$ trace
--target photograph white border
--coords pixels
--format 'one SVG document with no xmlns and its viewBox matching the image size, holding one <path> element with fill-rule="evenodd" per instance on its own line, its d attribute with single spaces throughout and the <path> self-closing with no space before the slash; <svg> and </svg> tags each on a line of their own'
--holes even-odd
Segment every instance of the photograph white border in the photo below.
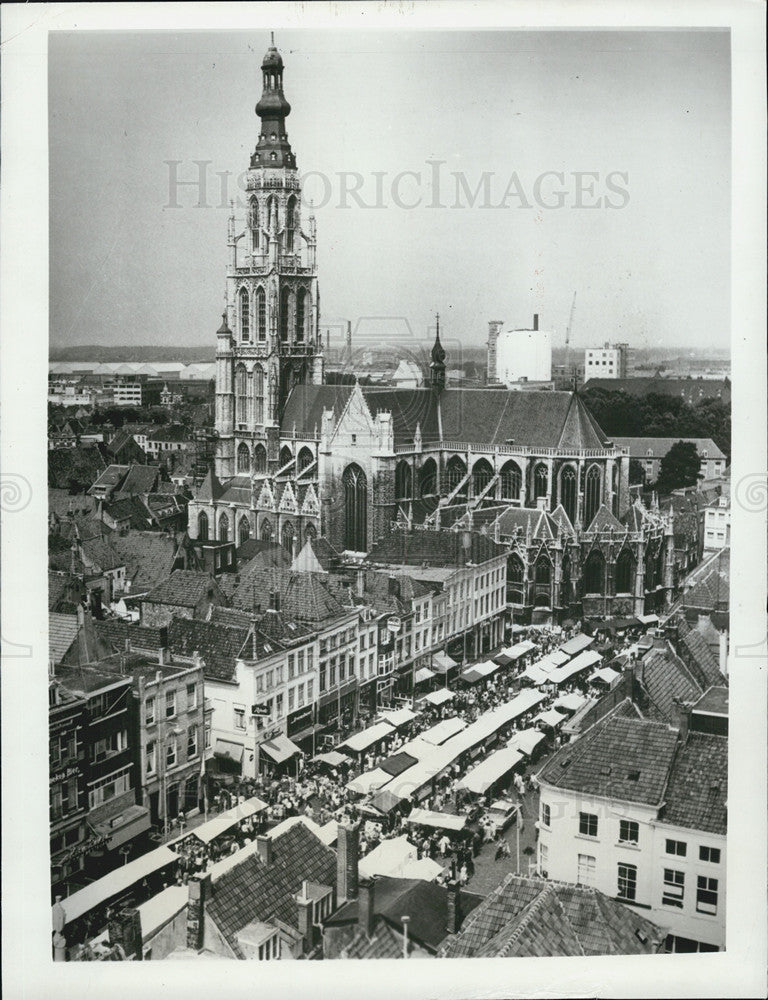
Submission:
<svg viewBox="0 0 768 1000">
<path fill-rule="evenodd" d="M 2 11 L 2 186 L 0 192 L 0 505 L 2 509 L 2 597 L 3 983 L 6 997 L 102 998 L 135 995 L 137 990 L 190 997 L 225 991 L 227 996 L 340 997 L 567 997 L 764 996 L 766 969 L 766 453 L 765 48 L 764 5 L 759 2 L 620 3 L 538 2 L 511 3 L 111 4 L 4 5 Z M 632 958 L 456 960 L 409 965 L 379 960 L 372 971 L 356 962 L 229 964 L 224 977 L 219 962 L 130 963 L 117 969 L 113 963 L 53 964 L 50 955 L 47 771 L 47 562 L 46 415 L 48 348 L 48 178 L 47 33 L 62 30 L 244 30 L 259 36 L 279 28 L 408 30 L 502 28 L 708 28 L 729 27 L 732 34 L 733 157 L 732 274 L 732 468 L 729 834 L 727 892 L 727 948 L 725 953 Z"/>
</svg>

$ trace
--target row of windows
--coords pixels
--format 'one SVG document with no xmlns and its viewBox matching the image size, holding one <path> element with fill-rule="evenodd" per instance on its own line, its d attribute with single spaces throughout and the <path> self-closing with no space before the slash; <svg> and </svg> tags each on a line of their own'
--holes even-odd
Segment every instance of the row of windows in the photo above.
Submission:
<svg viewBox="0 0 768 1000">
<path fill-rule="evenodd" d="M 93 808 L 106 802 L 130 790 L 130 769 L 132 765 L 128 765 L 123 769 L 115 774 L 104 777 L 89 785 L 88 799 L 89 803 L 89 808 Z"/>
<path fill-rule="evenodd" d="M 295 294 L 289 288 L 283 288 L 280 297 L 279 324 L 281 341 L 288 341 L 292 334 L 295 342 L 303 342 L 309 339 L 309 323 L 311 316 L 311 305 L 308 290 L 300 287 Z M 258 341 L 262 342 L 266 340 L 267 332 L 266 298 L 264 288 L 258 288 L 255 294 L 255 325 L 252 317 L 250 296 L 247 288 L 241 287 L 238 293 L 238 309 L 241 340 L 246 343 L 251 342 L 254 332 Z"/>
<path fill-rule="evenodd" d="M 685 872 L 665 868 L 663 874 L 662 905 L 678 908 L 682 908 L 684 904 L 685 886 Z M 718 900 L 718 880 L 707 876 L 697 876 L 696 887 L 696 912 L 708 915 L 716 915 Z M 638 867 L 633 864 L 619 862 L 617 868 L 617 897 L 635 902 L 637 898 Z M 577 885 L 596 886 L 596 857 L 578 853 L 577 862 Z M 540 866 L 546 866 L 548 855 L 547 848 L 543 844 L 540 853 Z"/>
<path fill-rule="evenodd" d="M 179 762 L 178 758 L 179 744 L 176 736 L 170 736 L 164 741 L 165 755 L 165 764 L 166 770 L 175 767 Z M 146 746 L 145 765 L 146 775 L 153 775 L 158 769 L 157 740 L 148 741 Z M 187 728 L 186 739 L 186 756 L 187 762 L 198 755 L 198 726 L 193 725 Z"/>
<path fill-rule="evenodd" d="M 177 689 L 166 690 L 163 704 L 164 716 L 167 720 L 177 715 Z M 186 687 L 186 711 L 196 710 L 198 703 L 198 683 L 188 683 Z M 145 700 L 145 725 L 152 725 L 157 721 L 156 698 L 149 695 Z"/>
<path fill-rule="evenodd" d="M 622 819 L 619 823 L 619 842 L 638 846 L 639 840 L 639 823 L 635 821 Z M 595 813 L 579 812 L 579 833 L 583 836 L 598 837 L 599 819 Z M 687 857 L 687 842 L 666 838 L 665 843 L 665 854 L 672 856 Z M 699 860 L 705 862 L 716 864 L 720 864 L 721 854 L 720 849 L 704 845 L 699 845 Z M 551 822 L 551 808 L 547 803 L 541 803 L 541 821 L 543 826 L 549 827 Z"/>
</svg>

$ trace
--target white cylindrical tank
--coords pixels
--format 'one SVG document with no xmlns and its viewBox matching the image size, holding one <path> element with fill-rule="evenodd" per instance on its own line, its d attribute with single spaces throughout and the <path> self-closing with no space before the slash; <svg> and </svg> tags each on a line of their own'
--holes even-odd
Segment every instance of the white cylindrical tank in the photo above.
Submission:
<svg viewBox="0 0 768 1000">
<path fill-rule="evenodd" d="M 549 382 L 552 376 L 552 339 L 550 331 L 535 329 L 505 329 L 498 336 L 496 347 L 496 366 L 497 380 L 508 385 L 522 381 L 537 382 Z"/>
</svg>

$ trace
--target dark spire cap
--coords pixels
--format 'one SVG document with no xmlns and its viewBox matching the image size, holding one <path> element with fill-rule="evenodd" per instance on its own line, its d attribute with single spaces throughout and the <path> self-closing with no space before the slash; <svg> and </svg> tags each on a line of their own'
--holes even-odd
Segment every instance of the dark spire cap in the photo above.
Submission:
<svg viewBox="0 0 768 1000">
<path fill-rule="evenodd" d="M 226 310 L 222 314 L 222 323 L 217 332 L 217 333 L 222 334 L 229 334 L 232 332 L 228 326 Z"/>
</svg>

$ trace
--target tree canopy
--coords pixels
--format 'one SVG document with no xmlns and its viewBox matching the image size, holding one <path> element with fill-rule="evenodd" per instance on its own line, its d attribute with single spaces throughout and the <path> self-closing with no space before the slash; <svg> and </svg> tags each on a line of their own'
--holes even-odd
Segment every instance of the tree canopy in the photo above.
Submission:
<svg viewBox="0 0 768 1000">
<path fill-rule="evenodd" d="M 698 454 L 695 445 L 691 442 L 677 441 L 661 460 L 659 474 L 656 484 L 656 488 L 659 493 L 666 494 L 678 489 L 695 485 L 701 477 L 701 466 L 702 458 Z"/>
</svg>

